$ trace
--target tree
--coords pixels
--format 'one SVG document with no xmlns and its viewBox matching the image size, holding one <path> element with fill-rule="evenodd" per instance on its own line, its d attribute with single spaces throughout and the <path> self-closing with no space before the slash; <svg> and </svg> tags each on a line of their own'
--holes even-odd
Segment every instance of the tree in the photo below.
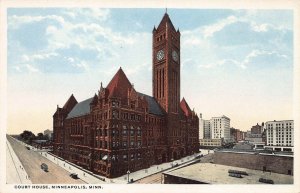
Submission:
<svg viewBox="0 0 300 193">
<path fill-rule="evenodd" d="M 27 143 L 31 144 L 32 140 L 33 140 L 37 137 L 30 131 L 26 130 L 24 130 L 20 135 L 21 140 Z"/>
<path fill-rule="evenodd" d="M 44 137 L 43 133 L 38 133 L 37 136 L 37 140 L 43 140 L 44 138 Z"/>
</svg>

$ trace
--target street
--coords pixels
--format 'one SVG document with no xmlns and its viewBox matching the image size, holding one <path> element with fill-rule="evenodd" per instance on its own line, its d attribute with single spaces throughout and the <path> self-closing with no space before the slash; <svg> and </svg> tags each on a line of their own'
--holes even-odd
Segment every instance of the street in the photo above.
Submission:
<svg viewBox="0 0 300 193">
<path fill-rule="evenodd" d="M 26 149 L 26 147 L 21 144 L 21 143 L 10 137 L 7 137 L 7 139 L 10 143 L 14 151 L 18 157 L 24 167 L 32 183 L 35 184 L 39 183 L 40 184 L 66 184 L 64 183 L 73 184 L 77 184 L 86 183 L 80 179 L 74 179 L 70 177 L 70 173 L 55 164 L 47 159 L 43 157 L 37 152 L 30 150 Z M 40 167 L 42 163 L 48 164 L 49 172 L 42 171 L 41 167 Z M 20 166 L 15 166 L 18 167 L 22 167 Z"/>
</svg>

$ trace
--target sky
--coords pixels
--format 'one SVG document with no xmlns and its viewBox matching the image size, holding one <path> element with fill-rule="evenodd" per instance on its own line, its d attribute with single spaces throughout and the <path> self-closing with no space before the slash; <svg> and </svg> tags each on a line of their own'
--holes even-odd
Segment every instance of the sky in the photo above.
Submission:
<svg viewBox="0 0 300 193">
<path fill-rule="evenodd" d="M 9 8 L 7 12 L 8 37 L 7 62 L 8 134 L 18 134 L 26 129 L 37 133 L 52 128 L 52 117 L 58 104 L 61 108 L 72 93 L 79 102 L 91 97 L 99 90 L 101 81 L 105 87 L 117 71 L 121 67 L 137 91 L 147 94 L 152 96 L 152 29 L 160 23 L 166 9 L 122 9 L 118 8 L 108 9 L 56 8 Z M 189 105 L 193 109 L 205 119 L 225 115 L 231 119 L 230 126 L 246 131 L 258 123 L 274 120 L 287 120 L 293 119 L 293 12 L 289 10 L 266 10 L 196 9 L 168 9 L 167 11 L 176 29 L 180 28 L 181 36 L 181 98 L 185 97 Z"/>
</svg>

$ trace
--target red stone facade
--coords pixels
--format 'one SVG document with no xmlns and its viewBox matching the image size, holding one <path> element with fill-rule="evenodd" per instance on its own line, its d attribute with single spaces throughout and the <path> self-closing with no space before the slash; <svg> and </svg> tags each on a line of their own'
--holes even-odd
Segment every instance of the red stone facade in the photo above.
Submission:
<svg viewBox="0 0 300 193">
<path fill-rule="evenodd" d="M 108 85 L 104 88 L 101 83 L 99 92 L 93 97 L 78 103 L 73 94 L 62 108 L 58 107 L 53 117 L 54 145 L 54 154 L 98 174 L 111 178 L 117 177 L 126 174 L 128 170 L 131 172 L 150 167 L 152 165 L 171 161 L 189 155 L 199 152 L 199 119 L 195 112 L 191 110 L 184 98 L 180 101 L 180 34 L 179 30 L 176 31 L 167 13 L 166 13 L 163 18 L 158 27 L 153 29 L 153 97 L 137 92 L 132 85 L 121 68 L 117 72 Z"/>
</svg>

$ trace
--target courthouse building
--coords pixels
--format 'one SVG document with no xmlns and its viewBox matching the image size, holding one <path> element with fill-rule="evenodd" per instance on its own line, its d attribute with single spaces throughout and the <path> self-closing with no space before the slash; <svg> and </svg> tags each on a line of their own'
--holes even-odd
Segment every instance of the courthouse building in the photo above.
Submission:
<svg viewBox="0 0 300 193">
<path fill-rule="evenodd" d="M 54 154 L 93 172 L 111 178 L 123 175 L 128 171 L 132 172 L 149 167 L 154 164 L 159 164 L 172 161 L 199 152 L 199 119 L 196 113 L 192 111 L 184 98 L 180 101 L 180 31 L 175 29 L 167 13 L 165 13 L 159 25 L 153 29 L 152 58 L 152 89 L 153 96 L 149 96 L 135 90 L 133 86 L 121 68 L 117 72 L 105 88 L 101 83 L 98 93 L 79 103 L 72 94 L 63 107 L 58 107 L 53 117 L 54 143 Z"/>
</svg>

